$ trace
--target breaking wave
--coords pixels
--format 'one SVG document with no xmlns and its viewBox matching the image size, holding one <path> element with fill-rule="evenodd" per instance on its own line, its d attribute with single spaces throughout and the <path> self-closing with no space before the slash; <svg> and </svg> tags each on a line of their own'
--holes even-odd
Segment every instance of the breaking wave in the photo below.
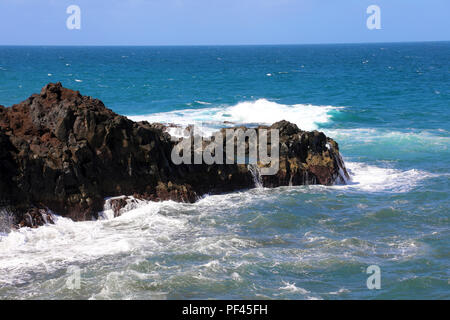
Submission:
<svg viewBox="0 0 450 320">
<path fill-rule="evenodd" d="M 319 125 L 329 122 L 332 117 L 331 111 L 337 111 L 343 107 L 325 106 L 321 106 L 302 104 L 286 105 L 264 99 L 259 100 L 242 102 L 232 106 L 225 106 L 195 109 L 187 109 L 146 115 L 128 116 L 131 120 L 140 121 L 156 122 L 186 126 L 195 124 L 202 127 L 202 131 L 206 134 L 210 134 L 219 128 L 226 126 L 264 124 L 269 125 L 275 122 L 283 120 L 288 120 L 296 124 L 303 130 L 317 130 Z"/>
</svg>

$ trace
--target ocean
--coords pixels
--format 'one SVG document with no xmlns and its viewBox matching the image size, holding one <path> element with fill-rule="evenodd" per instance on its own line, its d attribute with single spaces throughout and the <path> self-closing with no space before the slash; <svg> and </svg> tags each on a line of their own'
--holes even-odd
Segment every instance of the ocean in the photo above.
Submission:
<svg viewBox="0 0 450 320">
<path fill-rule="evenodd" d="M 319 130 L 336 140 L 351 177 L 348 185 L 282 187 L 273 189 L 259 188 L 221 195 L 206 196 L 194 204 L 167 202 L 141 202 L 119 217 L 78 223 L 58 216 L 55 224 L 33 229 L 0 232 L 0 299 L 425 299 L 450 299 L 450 225 L 449 221 L 450 163 L 450 42 L 421 43 L 256 46 L 126 47 L 0 47 L 0 105 L 11 106 L 38 92 L 46 83 L 60 81 L 64 86 L 101 100 L 114 111 L 136 120 L 184 124 L 200 124 L 209 132 L 229 122 L 248 125 L 269 124 L 284 119 L 295 123 L 303 130 Z M 367 268 L 372 265 L 380 266 L 381 288 L 369 290 Z M 71 286 L 74 275 L 79 275 L 79 285 Z"/>
</svg>

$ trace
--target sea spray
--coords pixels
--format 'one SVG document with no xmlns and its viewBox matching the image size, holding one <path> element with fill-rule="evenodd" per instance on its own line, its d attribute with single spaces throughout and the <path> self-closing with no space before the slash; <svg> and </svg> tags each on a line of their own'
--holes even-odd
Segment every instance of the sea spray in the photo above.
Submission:
<svg viewBox="0 0 450 320">
<path fill-rule="evenodd" d="M 10 230 L 14 228 L 14 217 L 12 214 L 12 213 L 5 209 L 0 209 L 0 234 L 5 234 L 9 232 L 10 232 Z"/>
<path fill-rule="evenodd" d="M 148 203 L 148 201 L 137 199 L 132 196 L 128 196 L 122 195 L 124 196 L 120 196 L 107 198 L 105 200 L 103 211 L 99 212 L 98 217 L 102 220 L 109 220 L 119 216 L 124 213 L 138 208 Z"/>
<path fill-rule="evenodd" d="M 271 124 L 278 121 L 287 120 L 296 124 L 303 130 L 315 130 L 319 128 L 318 125 L 326 123 L 330 121 L 332 117 L 332 112 L 337 112 L 344 108 L 342 107 L 301 104 L 286 105 L 264 99 L 259 99 L 254 101 L 244 101 L 234 105 L 219 107 L 206 107 L 198 109 L 186 109 L 166 112 L 162 112 L 145 115 L 131 115 L 127 117 L 134 121 L 140 121 L 157 122 L 169 124 L 176 124 L 186 128 L 190 125 L 201 125 L 203 136 L 211 136 L 217 129 L 239 125 L 260 124 Z M 170 135 L 177 135 L 175 130 L 170 130 Z"/>
<path fill-rule="evenodd" d="M 251 174 L 256 188 L 263 188 L 263 184 L 261 174 L 258 165 L 254 164 L 248 164 L 247 168 Z"/>
</svg>

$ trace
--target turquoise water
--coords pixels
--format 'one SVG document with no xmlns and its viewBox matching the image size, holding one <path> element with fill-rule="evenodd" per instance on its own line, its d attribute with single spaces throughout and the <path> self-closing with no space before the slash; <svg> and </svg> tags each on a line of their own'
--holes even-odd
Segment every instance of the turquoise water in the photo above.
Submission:
<svg viewBox="0 0 450 320">
<path fill-rule="evenodd" d="M 0 298 L 122 298 L 162 299 L 195 298 L 340 299 L 413 298 L 450 299 L 450 229 L 449 219 L 450 135 L 449 103 L 450 93 L 450 42 L 428 43 L 288 46 L 145 47 L 0 47 L 0 104 L 8 106 L 23 100 L 49 82 L 61 81 L 63 85 L 102 100 L 110 108 L 135 120 L 164 121 L 184 124 L 199 123 L 211 131 L 227 121 L 246 124 L 269 123 L 283 119 L 296 123 L 303 129 L 319 129 L 337 140 L 353 180 L 346 186 L 307 186 L 249 190 L 225 195 L 207 196 L 195 204 L 163 203 L 140 203 L 118 218 L 78 224 L 60 217 L 56 224 L 34 230 L 24 229 L 0 235 Z M 381 290 L 367 290 L 365 268 L 375 264 L 381 268 Z M 81 286 L 73 291 L 65 285 L 72 267 L 80 268 Z"/>
</svg>

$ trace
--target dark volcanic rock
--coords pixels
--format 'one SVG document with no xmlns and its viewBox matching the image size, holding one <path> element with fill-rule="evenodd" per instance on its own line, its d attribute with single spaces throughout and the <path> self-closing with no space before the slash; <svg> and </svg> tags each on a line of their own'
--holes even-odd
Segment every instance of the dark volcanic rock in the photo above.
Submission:
<svg viewBox="0 0 450 320">
<path fill-rule="evenodd" d="M 324 133 L 317 131 L 308 132 L 300 130 L 295 124 L 285 121 L 281 121 L 274 124 L 269 128 L 275 128 L 280 130 L 280 164 L 278 173 L 273 176 L 264 176 L 263 179 L 265 187 L 275 187 L 283 185 L 296 185 L 315 184 L 330 185 L 337 182 L 344 183 L 349 177 L 342 159 L 339 152 L 338 144 L 332 139 L 326 137 Z"/>
<path fill-rule="evenodd" d="M 44 87 L 39 95 L 35 94 L 21 103 L 8 108 L 0 106 L 0 207 L 8 207 L 16 214 L 18 226 L 34 226 L 50 221 L 47 209 L 78 221 L 95 218 L 98 212 L 102 211 L 105 197 L 128 195 L 150 200 L 169 200 L 192 202 L 205 193 L 221 193 L 255 186 L 253 176 L 246 165 L 187 164 L 175 165 L 171 160 L 171 152 L 175 142 L 171 141 L 170 135 L 164 132 L 164 125 L 144 122 L 134 122 L 107 109 L 101 101 L 62 87 L 60 83 L 51 83 Z M 347 174 L 339 154 L 337 143 L 320 132 L 304 132 L 291 123 L 283 120 L 267 128 L 280 129 L 280 169 L 276 175 L 262 177 L 263 185 L 270 187 L 316 183 L 330 185 Z M 119 200 L 114 205 L 114 212 L 118 212 L 125 202 Z"/>
</svg>

